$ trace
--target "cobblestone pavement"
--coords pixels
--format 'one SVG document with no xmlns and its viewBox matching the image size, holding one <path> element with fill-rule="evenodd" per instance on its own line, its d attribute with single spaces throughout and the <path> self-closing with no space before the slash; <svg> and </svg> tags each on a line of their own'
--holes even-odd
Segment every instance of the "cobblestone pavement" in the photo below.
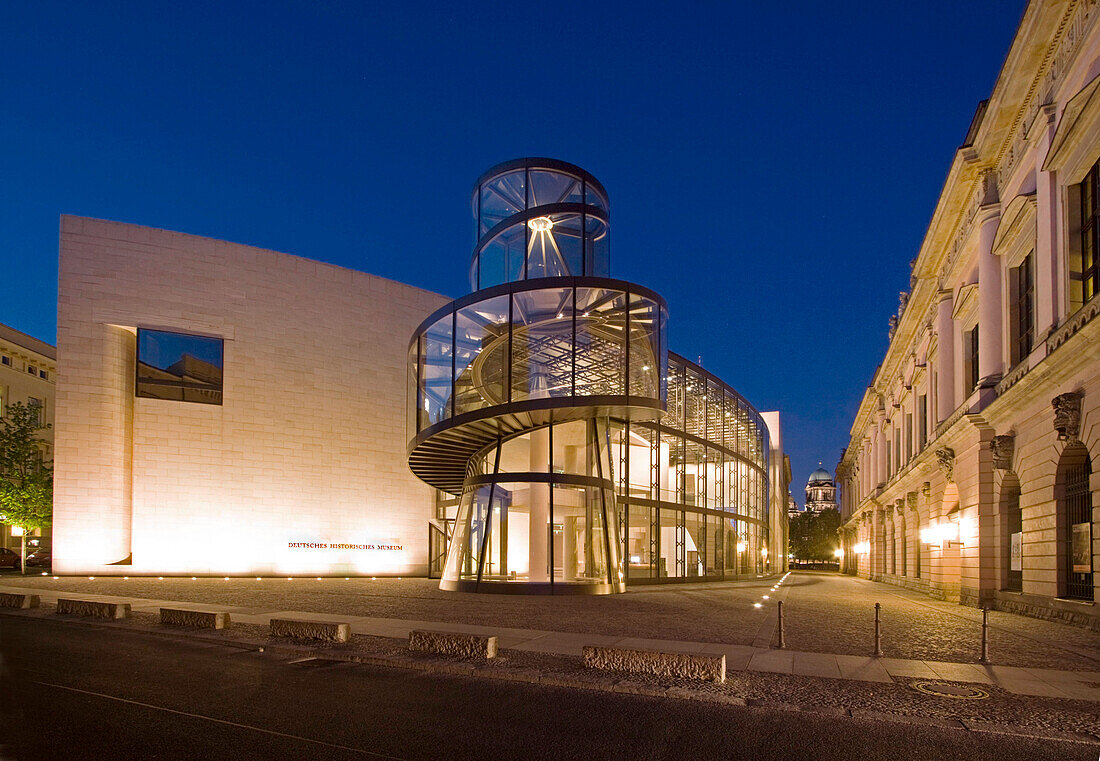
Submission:
<svg viewBox="0 0 1100 761">
<path fill-rule="evenodd" d="M 289 610 L 664 639 L 767 646 L 775 633 L 775 601 L 784 600 L 787 647 L 793 650 L 863 655 L 873 652 L 873 603 L 882 603 L 883 655 L 897 658 L 973 662 L 979 656 L 981 612 L 880 583 L 835 574 L 802 572 L 793 574 L 773 593 L 776 578 L 693 585 L 631 588 L 627 594 L 597 597 L 484 595 L 440 592 L 435 581 L 424 579 L 287 579 L 131 578 L 44 577 L 0 575 L 0 584 L 88 594 L 101 594 L 220 604 L 259 612 Z M 991 611 L 990 653 L 993 664 L 1063 669 L 1100 670 L 1100 634 L 1077 627 Z"/>
</svg>

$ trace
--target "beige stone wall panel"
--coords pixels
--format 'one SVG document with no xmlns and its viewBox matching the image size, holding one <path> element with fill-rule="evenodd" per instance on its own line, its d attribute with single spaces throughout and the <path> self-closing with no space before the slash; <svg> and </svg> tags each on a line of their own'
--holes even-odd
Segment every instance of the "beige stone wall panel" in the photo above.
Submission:
<svg viewBox="0 0 1100 761">
<path fill-rule="evenodd" d="M 363 273 L 284 254 L 172 232 L 84 218 L 63 217 L 59 287 L 59 356 L 55 568 L 63 573 L 369 574 L 424 575 L 432 492 L 406 468 L 406 348 L 415 326 L 447 298 Z M 141 326 L 224 337 L 224 386 L 222 406 L 134 398 L 134 328 Z M 292 542 L 401 545 L 401 551 L 287 547 Z M 106 566 L 132 554 L 132 566 Z"/>
</svg>

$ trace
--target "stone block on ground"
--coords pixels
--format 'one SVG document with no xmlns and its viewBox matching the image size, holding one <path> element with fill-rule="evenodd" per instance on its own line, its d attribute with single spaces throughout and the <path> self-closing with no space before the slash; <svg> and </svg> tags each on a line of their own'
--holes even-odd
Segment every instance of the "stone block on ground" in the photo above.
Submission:
<svg viewBox="0 0 1100 761">
<path fill-rule="evenodd" d="M 649 674 L 660 676 L 721 683 L 725 681 L 726 667 L 724 654 L 690 653 L 669 653 L 653 651 L 591 646 L 584 646 L 583 651 L 583 660 L 586 668 Z"/>
<path fill-rule="evenodd" d="M 271 637 L 287 637 L 299 639 L 317 639 L 346 643 L 350 638 L 350 624 L 300 620 L 276 619 L 270 619 L 270 625 Z"/>
<path fill-rule="evenodd" d="M 131 607 L 129 603 L 117 603 L 68 599 L 58 599 L 56 613 L 63 614 L 112 619 L 121 619 L 130 617 Z"/>
<path fill-rule="evenodd" d="M 408 649 L 414 651 L 426 652 L 463 657 L 474 657 L 495 658 L 497 651 L 497 637 L 493 635 L 482 635 L 436 631 L 414 630 L 409 633 Z"/>
<path fill-rule="evenodd" d="M 231 622 L 230 614 L 222 612 L 209 612 L 164 608 L 160 608 L 160 621 L 161 625 L 185 626 L 204 628 L 221 629 L 228 628 Z"/>
<path fill-rule="evenodd" d="M 40 603 L 40 599 L 38 595 L 19 594 L 7 593 L 0 593 L 0 607 L 22 609 L 26 609 L 39 607 Z"/>
</svg>

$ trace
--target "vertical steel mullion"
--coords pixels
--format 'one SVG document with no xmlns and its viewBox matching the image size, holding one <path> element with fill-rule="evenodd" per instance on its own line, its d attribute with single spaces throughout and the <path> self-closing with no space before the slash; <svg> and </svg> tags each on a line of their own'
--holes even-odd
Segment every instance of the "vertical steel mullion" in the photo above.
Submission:
<svg viewBox="0 0 1100 761">
<path fill-rule="evenodd" d="M 484 522 L 480 553 L 479 553 L 477 577 L 475 583 L 475 592 L 481 581 L 484 569 L 486 549 L 491 527 L 491 519 L 497 484 L 495 479 L 499 474 L 499 467 L 502 444 L 501 436 L 497 436 L 497 446 L 493 472 L 494 480 L 491 486 L 487 506 L 486 517 Z M 476 488 L 471 502 L 476 502 Z"/>
<path fill-rule="evenodd" d="M 602 485 L 599 490 L 602 509 L 604 528 L 605 562 L 607 577 L 609 584 L 614 584 L 612 564 L 611 545 L 609 533 L 609 516 L 606 498 L 607 489 Z M 597 475 L 601 480 L 605 480 L 605 475 L 602 466 L 602 457 L 597 423 L 595 417 L 590 420 L 591 437 L 595 447 Z M 607 452 L 610 460 L 610 448 L 608 444 Z M 617 515 L 612 516 L 617 524 L 618 520 Z M 605 429 L 609 432 L 609 422 Z M 588 530 L 591 532 L 591 525 Z"/>
<path fill-rule="evenodd" d="M 571 366 L 571 397 L 576 397 L 577 346 L 577 289 L 575 283 L 572 287 L 572 321 Z"/>
<path fill-rule="evenodd" d="M 423 334 L 417 337 L 416 366 L 415 378 L 416 386 L 414 393 L 416 398 L 415 402 L 414 419 L 415 432 L 419 433 L 422 429 L 420 425 L 420 412 L 423 403 L 421 390 L 422 364 L 422 350 Z"/>
<path fill-rule="evenodd" d="M 626 315 L 624 339 L 625 341 L 624 358 L 625 364 L 624 381 L 625 380 L 623 393 L 629 398 L 631 389 L 630 382 L 630 361 L 631 339 L 631 293 L 628 288 L 624 293 Z"/>
<path fill-rule="evenodd" d="M 481 227 L 481 218 L 482 210 L 481 206 L 482 184 L 479 183 L 477 189 L 477 209 L 476 218 L 475 245 L 476 258 L 475 263 L 475 290 L 481 290 L 480 273 L 480 252 L 478 248 L 482 234 Z"/>
<path fill-rule="evenodd" d="M 523 222 L 524 235 L 525 237 L 523 251 L 523 280 L 529 279 L 528 265 L 530 238 L 530 226 Z M 524 170 L 524 212 L 526 213 L 530 207 L 530 172 L 529 167 L 525 161 Z"/>
<path fill-rule="evenodd" d="M 451 367 L 450 396 L 450 417 L 453 418 L 456 414 L 456 404 L 455 400 L 456 392 L 456 368 L 457 332 L 457 309 L 452 309 L 452 321 L 451 354 L 452 358 Z"/>
<path fill-rule="evenodd" d="M 514 361 L 513 356 L 514 311 L 514 292 L 509 288 L 508 299 L 508 323 L 507 354 L 506 371 L 504 374 L 507 385 L 504 396 L 510 404 L 512 400 L 513 370 Z"/>
<path fill-rule="evenodd" d="M 581 275 L 589 275 L 588 260 L 587 252 L 588 237 L 586 208 L 587 210 L 587 186 L 586 179 L 581 177 L 581 198 L 582 202 L 581 225 L 582 260 Z"/>
<path fill-rule="evenodd" d="M 554 454 L 553 427 L 551 423 L 548 427 L 548 463 L 547 467 L 550 474 L 550 479 L 548 485 L 548 495 L 549 499 L 548 512 L 549 516 L 548 531 L 543 540 L 547 542 L 548 546 L 547 550 L 548 574 L 550 581 L 551 589 L 553 589 L 555 577 L 555 564 L 553 534 L 554 528 L 554 497 L 555 487 L 553 475 L 553 460 Z M 564 526 L 563 528 L 563 554 L 564 552 Z M 563 558 L 563 574 L 564 572 L 564 556 Z"/>
</svg>

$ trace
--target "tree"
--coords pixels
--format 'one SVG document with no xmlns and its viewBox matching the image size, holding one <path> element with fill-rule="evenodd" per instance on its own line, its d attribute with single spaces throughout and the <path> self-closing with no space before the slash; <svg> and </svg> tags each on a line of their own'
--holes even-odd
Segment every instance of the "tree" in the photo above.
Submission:
<svg viewBox="0 0 1100 761">
<path fill-rule="evenodd" d="M 829 509 L 819 512 L 805 511 L 790 520 L 789 534 L 790 540 L 790 553 L 795 559 L 827 562 L 832 562 L 835 558 L 835 551 L 839 546 L 838 531 L 840 524 L 840 515 L 836 509 Z"/>
<path fill-rule="evenodd" d="M 0 419 L 0 522 L 19 527 L 23 530 L 21 553 L 21 571 L 26 573 L 26 536 L 28 532 L 48 526 L 52 518 L 52 463 L 44 462 L 42 457 L 44 441 L 37 436 L 38 432 L 50 428 L 42 420 L 41 408 L 37 405 L 10 404 L 6 415 Z"/>
</svg>

